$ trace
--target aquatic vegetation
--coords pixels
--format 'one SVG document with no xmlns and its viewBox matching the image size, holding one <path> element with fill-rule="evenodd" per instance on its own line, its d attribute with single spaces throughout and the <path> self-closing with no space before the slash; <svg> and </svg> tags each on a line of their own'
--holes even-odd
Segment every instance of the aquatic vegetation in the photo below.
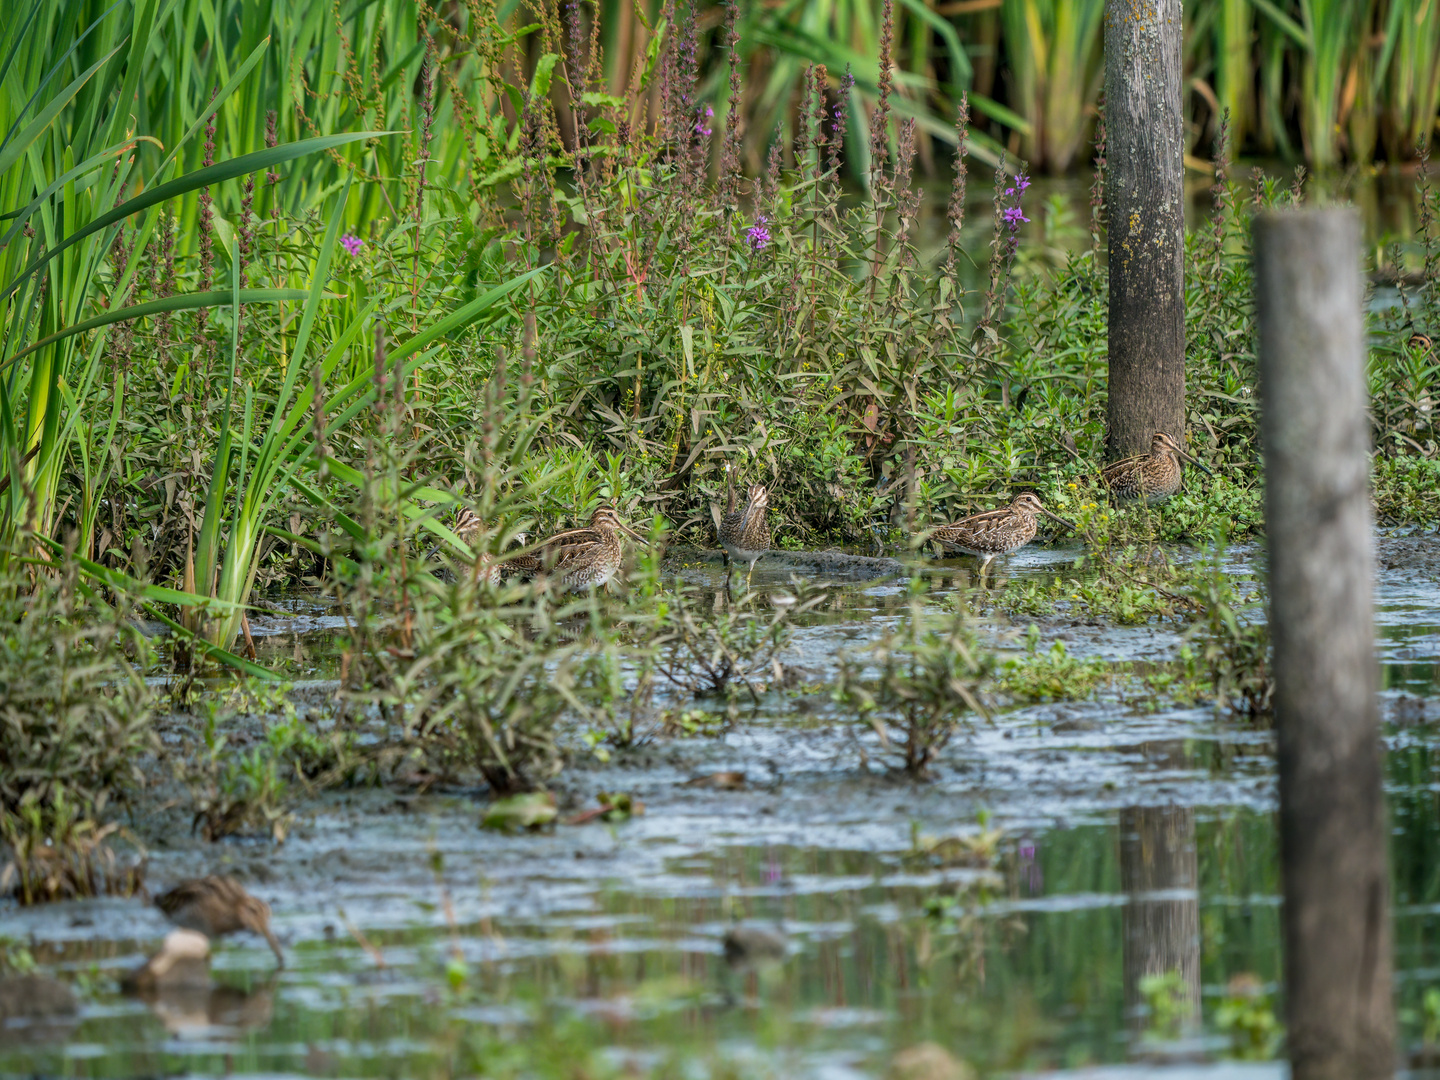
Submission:
<svg viewBox="0 0 1440 1080">
<path fill-rule="evenodd" d="M 910 855 L 917 864 L 944 867 L 992 868 L 999 859 L 1001 844 L 1006 838 L 1005 829 L 991 823 L 989 813 L 980 812 L 975 829 L 945 836 L 935 836 L 921 832 L 917 824 L 912 827 Z"/>
<path fill-rule="evenodd" d="M 142 782 L 135 759 L 152 745 L 153 700 L 140 675 L 146 660 L 146 642 L 127 622 L 124 611 L 78 595 L 73 569 L 62 569 L 59 582 L 42 570 L 33 584 L 12 571 L 0 585 L 0 772 L 0 809 L 11 813 L 26 805 L 46 806 L 62 794 L 86 814 L 100 813 Z"/>
<path fill-rule="evenodd" d="M 1188 633 L 1190 652 L 1185 661 L 1192 677 L 1197 675 L 1209 683 L 1217 705 L 1253 718 L 1270 713 L 1274 684 L 1270 663 L 1270 629 L 1257 608 L 1256 594 L 1241 602 L 1233 580 L 1223 567 L 1225 537 L 1222 532 L 1201 565 L 1199 575 L 1190 591 L 1202 615 Z"/>
<path fill-rule="evenodd" d="M 697 699 L 718 698 L 730 704 L 742 694 L 756 701 L 760 692 L 782 681 L 776 656 L 788 641 L 792 618 L 819 605 L 825 598 L 824 591 L 800 586 L 794 592 L 768 596 L 748 594 L 738 602 L 722 605 L 703 597 L 700 589 L 678 585 L 672 592 L 656 601 L 648 645 L 656 654 L 654 671 L 674 689 Z"/>
<path fill-rule="evenodd" d="M 149 645 L 127 620 L 128 598 L 117 594 L 115 607 L 83 589 L 68 553 L 58 567 L 40 559 L 27 571 L 16 561 L 0 572 L 0 840 L 10 852 L 0 872 L 0 892 L 27 904 L 114 893 L 127 896 L 142 887 L 143 864 L 117 856 L 110 843 L 120 827 L 103 819 L 134 798 L 146 781 L 141 762 L 159 747 L 153 727 L 155 701 L 141 674 L 149 658 Z"/>
<path fill-rule="evenodd" d="M 945 617 L 928 614 L 919 598 L 914 598 L 898 631 L 892 630 L 866 648 L 841 657 L 832 697 L 837 703 L 856 712 L 860 721 L 875 730 L 885 752 L 897 752 L 905 772 L 923 778 L 968 715 L 988 716 L 979 691 L 995 660 L 978 646 L 968 614 Z"/>
<path fill-rule="evenodd" d="M 1145 508 L 1118 511 L 1079 495 L 1065 512 L 1070 513 L 1086 545 L 1085 553 L 1074 560 L 1069 569 L 1046 580 L 1011 581 L 996 602 L 1002 610 L 1029 616 L 1082 615 L 1123 625 L 1146 623 L 1153 618 L 1186 617 L 1195 610 L 1194 601 L 1184 593 L 1185 572 L 1171 564 L 1155 541 L 1153 511 Z"/>
<path fill-rule="evenodd" d="M 555 822 L 558 815 L 554 797 L 547 792 L 539 791 L 511 795 L 494 800 L 486 808 L 481 820 L 481 827 L 504 832 L 540 829 Z"/>
<path fill-rule="evenodd" d="M 1412 523 L 1427 529 L 1440 528 L 1440 459 L 1409 456 L 1375 455 L 1372 477 L 1377 523 L 1384 525 L 1394 523 Z"/>
<path fill-rule="evenodd" d="M 1032 624 L 1024 657 L 1008 657 L 997 664 L 997 688 L 1020 699 L 1041 701 L 1062 700 L 1083 700 L 1091 696 L 1099 685 L 1111 677 L 1109 665 L 1099 657 L 1077 658 L 1069 653 L 1063 641 L 1057 640 L 1045 651 L 1040 651 L 1038 629 Z"/>
<path fill-rule="evenodd" d="M 1214 1022 L 1217 1029 L 1229 1036 L 1231 1054 L 1239 1059 L 1268 1060 L 1278 1055 L 1285 1030 L 1276 1015 L 1273 999 L 1256 976 L 1247 972 L 1231 976 L 1226 985 L 1225 994 L 1214 1014 Z"/>
<path fill-rule="evenodd" d="M 0 871 L 0 894 L 8 894 L 26 905 L 108 895 L 130 896 L 143 889 L 144 859 L 119 858 L 108 840 L 121 830 L 115 822 L 101 824 L 67 801 L 63 791 L 59 791 L 45 807 L 33 802 L 23 804 L 17 811 L 0 811 L 0 838 L 9 850 L 9 859 Z"/>
<path fill-rule="evenodd" d="M 1180 970 L 1172 970 L 1167 972 L 1144 975 L 1139 979 L 1138 990 L 1145 1004 L 1146 1036 L 1152 1038 L 1165 1040 L 1179 1038 L 1187 1021 L 1192 1019 L 1189 989 Z"/>
<path fill-rule="evenodd" d="M 287 781 L 281 775 L 281 760 L 271 744 L 263 741 L 250 746 L 248 753 L 240 746 L 231 746 L 231 734 L 221 729 L 234 721 L 236 711 L 213 699 L 206 702 L 206 713 L 195 753 L 177 762 L 179 777 L 188 790 L 193 811 L 192 828 L 210 842 L 234 835 L 262 835 L 282 844 L 293 822 L 292 804 L 294 796 Z"/>
</svg>

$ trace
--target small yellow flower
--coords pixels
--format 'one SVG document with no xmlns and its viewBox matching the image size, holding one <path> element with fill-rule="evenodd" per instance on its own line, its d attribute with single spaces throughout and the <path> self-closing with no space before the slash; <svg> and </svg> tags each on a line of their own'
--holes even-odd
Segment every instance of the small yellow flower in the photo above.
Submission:
<svg viewBox="0 0 1440 1080">
<path fill-rule="evenodd" d="M 1078 484 L 1072 482 L 1067 483 L 1067 487 L 1071 489 L 1078 489 Z"/>
</svg>

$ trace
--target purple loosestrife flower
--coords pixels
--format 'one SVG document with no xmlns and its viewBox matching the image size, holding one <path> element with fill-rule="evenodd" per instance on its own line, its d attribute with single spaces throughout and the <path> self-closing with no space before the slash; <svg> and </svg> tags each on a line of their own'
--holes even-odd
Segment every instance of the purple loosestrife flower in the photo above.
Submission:
<svg viewBox="0 0 1440 1080">
<path fill-rule="evenodd" d="M 1002 218 L 1012 234 L 1017 231 L 1021 223 L 1028 223 L 1030 219 L 1024 215 L 1021 206 L 1021 200 L 1026 190 L 1031 184 L 1030 178 L 1022 172 L 1017 177 L 1014 185 L 1005 189 L 1005 196 L 1014 200 L 1014 204 L 1002 210 Z"/>
<path fill-rule="evenodd" d="M 697 109 L 697 119 L 694 126 L 694 132 L 698 138 L 709 138 L 713 132 L 712 122 L 714 117 L 713 107 L 707 104 L 701 109 Z"/>
<path fill-rule="evenodd" d="M 747 231 L 747 238 L 753 251 L 758 252 L 763 251 L 772 239 L 767 227 L 768 217 L 762 214 L 757 216 L 755 223 Z"/>
<path fill-rule="evenodd" d="M 363 241 L 355 235 L 347 234 L 341 238 L 340 243 L 347 253 L 352 257 L 358 256 L 363 247 Z"/>
</svg>

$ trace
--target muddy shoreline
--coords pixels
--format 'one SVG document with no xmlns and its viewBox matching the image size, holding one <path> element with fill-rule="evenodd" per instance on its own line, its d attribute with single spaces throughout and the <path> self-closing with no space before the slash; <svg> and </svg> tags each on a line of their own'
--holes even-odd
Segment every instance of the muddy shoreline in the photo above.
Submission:
<svg viewBox="0 0 1440 1080">
<path fill-rule="evenodd" d="M 953 741 L 928 784 L 903 778 L 875 730 L 839 709 L 828 692 L 839 650 L 856 648 L 896 621 L 918 574 L 933 605 L 972 583 L 973 561 L 827 560 L 836 603 L 797 626 L 782 661 L 805 675 L 795 687 L 768 692 L 718 736 L 660 737 L 603 763 L 576 758 L 551 786 L 564 817 L 595 805 L 597 792 L 625 791 L 645 807 L 632 819 L 507 834 L 480 829 L 484 789 L 433 781 L 331 791 L 303 802 L 284 845 L 253 838 L 209 844 L 191 832 L 176 790 L 157 782 L 127 824 L 146 849 L 151 892 L 185 876 L 233 872 L 274 908 L 274 926 L 291 962 L 278 974 L 264 942 L 246 937 L 220 948 L 214 974 L 251 1004 L 185 1028 L 115 990 L 115 980 L 165 934 L 165 920 L 140 900 L 104 899 L 29 909 L 0 902 L 0 936 L 25 943 L 43 972 L 86 980 L 79 1019 L 64 1048 L 0 1043 L 0 1070 L 49 1070 L 68 1056 L 106 1062 L 106 1076 L 139 1072 L 161 1044 L 190 1070 L 243 1047 L 246 1072 L 304 1072 L 324 1055 L 336 1076 L 437 1051 L 460 1025 L 539 1032 L 554 1018 L 546 1000 L 579 1017 L 627 1016 L 607 1037 L 620 1062 L 649 1045 L 685 1046 L 689 1022 L 744 1060 L 786 1061 L 785 1076 L 883 1076 L 893 1054 L 933 1030 L 954 1032 L 951 1049 L 992 1076 L 1014 1073 L 1003 1062 L 1119 1062 L 1141 1036 L 1125 1003 L 1125 978 L 1104 952 L 1126 908 L 1121 837 L 1133 815 L 1182 813 L 1201 857 L 1200 913 L 1217 945 L 1204 1000 L 1219 1001 L 1228 971 L 1273 969 L 1278 953 L 1271 816 L 1275 803 L 1271 732 L 1208 707 L 1154 709 L 1132 688 L 1102 686 L 1089 701 L 1004 705 Z M 1440 761 L 1440 547 L 1433 536 L 1382 538 L 1376 597 L 1391 789 L 1400 830 L 1434 828 L 1416 801 L 1430 782 L 1409 763 Z M 1062 612 L 1035 620 L 987 616 L 982 631 L 992 645 L 1016 652 L 1031 620 L 1045 643 L 1116 663 L 1174 657 L 1184 642 L 1179 622 L 1115 628 Z M 727 970 L 720 941 L 735 918 L 784 927 L 791 949 L 773 982 L 750 983 Z M 1404 952 L 1440 896 L 1409 895 L 1397 929 L 1402 997 L 1427 953 Z M 1001 578 L 1051 575 L 1073 558 L 1073 549 L 1034 547 L 1001 566 Z M 1084 1005 L 1046 975 L 1041 957 L 1077 934 L 1074 947 L 1048 964 L 1100 980 Z M 325 635 L 312 610 L 287 628 L 279 611 L 256 620 L 280 646 Z M 998 829 L 988 856 L 961 865 L 926 853 L 936 837 L 970 843 Z M 1217 1064 L 1162 1073 L 1176 1080 L 1274 1077 L 1271 1065 Z M 723 586 L 718 556 L 672 552 L 672 566 L 684 579 Z M 293 687 L 299 712 L 323 713 L 337 683 L 316 677 Z M 780 588 L 800 563 L 772 560 L 756 569 L 757 586 Z M 176 714 L 160 725 L 167 743 L 192 739 L 196 718 Z M 783 1013 L 788 1050 L 775 1049 L 767 1000 Z M 1237 573 L 1257 570 L 1254 547 L 1230 552 Z M 361 1000 L 389 1015 L 347 1027 Z M 447 963 L 467 971 L 462 991 L 446 990 Z M 1141 1075 L 1134 1068 L 1073 1074 L 1097 1080 Z M 693 781 L 741 772 L 722 787 Z M 900 992 L 923 968 L 926 988 Z M 249 738 L 262 738 L 266 718 L 254 717 Z"/>
</svg>

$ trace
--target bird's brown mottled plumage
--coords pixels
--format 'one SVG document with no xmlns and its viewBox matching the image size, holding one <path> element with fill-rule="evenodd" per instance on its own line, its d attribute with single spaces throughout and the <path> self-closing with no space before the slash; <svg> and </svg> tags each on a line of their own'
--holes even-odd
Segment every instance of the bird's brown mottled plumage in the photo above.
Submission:
<svg viewBox="0 0 1440 1080">
<path fill-rule="evenodd" d="M 1104 467 L 1101 472 L 1102 480 L 1114 499 L 1122 502 L 1143 500 L 1148 504 L 1155 504 L 1167 499 L 1178 491 L 1182 477 L 1182 459 L 1194 465 L 1208 475 L 1212 475 L 1206 467 L 1185 451 L 1165 432 L 1154 432 L 1149 452 L 1121 459 Z"/>
<path fill-rule="evenodd" d="M 486 529 L 486 523 L 473 511 L 467 507 L 461 509 L 451 529 L 473 552 Z M 476 580 L 483 580 L 494 586 L 499 586 L 502 575 L 502 562 L 486 552 L 477 553 L 474 571 Z"/>
<path fill-rule="evenodd" d="M 998 555 L 1007 554 L 1029 543 L 1034 537 L 1038 528 L 1037 516 L 1042 514 L 1068 527 L 1070 523 L 1047 510 L 1035 494 L 1027 492 L 1016 497 L 1009 506 L 973 515 L 931 531 L 931 537 L 949 549 L 982 557 L 982 573 L 990 561 Z"/>
<path fill-rule="evenodd" d="M 486 581 L 492 586 L 500 584 L 506 565 L 505 560 L 489 552 L 480 550 L 490 528 L 481 517 L 468 507 L 461 507 L 448 527 L 475 555 L 473 574 L 475 579 Z M 435 556 L 444 545 L 436 544 L 426 555 L 427 560 Z M 521 544 L 525 543 L 525 533 L 516 533 L 513 538 Z"/>
<path fill-rule="evenodd" d="M 755 564 L 771 547 L 772 541 L 766 517 L 768 509 L 768 489 L 758 484 L 750 486 L 745 506 L 738 509 L 732 469 L 727 464 L 727 507 L 718 532 L 720 542 L 726 556 L 727 582 L 728 587 L 732 560 L 749 564 L 746 582 L 748 588 Z"/>
<path fill-rule="evenodd" d="M 623 561 L 622 533 L 642 542 L 642 538 L 621 521 L 613 504 L 602 504 L 593 514 L 589 525 L 553 535 L 542 542 L 538 550 L 506 560 L 502 565 L 503 570 L 531 576 L 543 574 L 557 579 L 565 591 L 581 591 L 604 586 L 619 569 Z"/>
<path fill-rule="evenodd" d="M 283 966 L 284 958 L 281 948 L 270 926 L 270 908 L 265 902 L 250 895 L 238 881 L 228 876 L 212 875 L 207 877 L 183 881 L 155 899 L 155 904 L 176 926 L 198 932 L 211 939 L 246 929 L 264 937 Z"/>
</svg>

